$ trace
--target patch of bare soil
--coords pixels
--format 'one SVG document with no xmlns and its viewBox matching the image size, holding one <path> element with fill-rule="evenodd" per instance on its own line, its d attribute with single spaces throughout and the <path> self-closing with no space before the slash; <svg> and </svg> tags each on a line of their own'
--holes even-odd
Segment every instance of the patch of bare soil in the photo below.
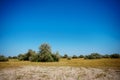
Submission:
<svg viewBox="0 0 120 80">
<path fill-rule="evenodd" d="M 25 67 L 16 68 L 12 69 L 14 68 L 4 69 L 0 70 L 0 80 L 120 80 L 120 72 L 115 70 L 109 69 L 102 69 L 92 68 L 88 68 L 80 67 L 82 68 L 72 67 L 48 67 L 32 66 L 23 66 Z"/>
</svg>

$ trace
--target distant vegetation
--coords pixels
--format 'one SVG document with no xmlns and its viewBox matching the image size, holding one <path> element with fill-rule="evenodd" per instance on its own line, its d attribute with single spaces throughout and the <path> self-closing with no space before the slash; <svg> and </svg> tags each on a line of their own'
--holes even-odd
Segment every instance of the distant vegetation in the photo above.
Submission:
<svg viewBox="0 0 120 80">
<path fill-rule="evenodd" d="M 95 59 L 108 58 L 120 58 L 120 54 L 116 53 L 108 55 L 109 54 L 102 55 L 98 53 L 92 53 L 89 55 L 84 56 L 85 59 Z"/>
<path fill-rule="evenodd" d="M 48 44 L 45 43 L 43 44 L 39 47 L 39 52 L 37 53 L 34 51 L 30 49 L 30 50 L 27 51 L 29 52 L 22 54 L 20 54 L 17 56 L 10 57 L 12 56 L 6 57 L 2 55 L 0 55 L 0 62 L 3 61 L 8 61 L 8 59 L 17 59 L 21 61 L 25 61 L 38 62 L 58 62 L 60 58 L 65 58 L 69 60 L 74 59 L 80 58 L 89 59 L 94 59 L 109 58 L 120 58 L 120 54 L 116 53 L 112 54 L 108 54 L 102 55 L 98 53 L 92 53 L 88 55 L 82 55 L 76 56 L 78 55 L 69 56 L 66 54 L 63 55 L 65 56 L 60 56 L 59 53 L 60 52 L 52 53 L 51 48 Z"/>
<path fill-rule="evenodd" d="M 101 57 L 103 56 L 98 53 L 92 53 L 89 55 L 87 55 L 83 58 L 88 59 L 98 59 L 103 58 Z"/>
<path fill-rule="evenodd" d="M 3 62 L 8 61 L 8 58 L 2 55 L 0 55 L 0 62 Z"/>
<path fill-rule="evenodd" d="M 92 53 L 88 55 L 79 55 L 81 56 L 74 55 L 71 57 L 66 54 L 63 54 L 65 55 L 60 57 L 63 58 L 67 58 L 68 60 L 80 58 L 89 59 L 95 59 L 108 58 L 120 58 L 120 54 L 116 53 L 110 54 L 106 54 L 102 55 L 98 53 Z"/>
</svg>

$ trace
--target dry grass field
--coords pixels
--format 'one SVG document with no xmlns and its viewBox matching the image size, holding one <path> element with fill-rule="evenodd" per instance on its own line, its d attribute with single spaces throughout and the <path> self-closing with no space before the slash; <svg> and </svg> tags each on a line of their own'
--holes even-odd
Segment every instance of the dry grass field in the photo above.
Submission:
<svg viewBox="0 0 120 80">
<path fill-rule="evenodd" d="M 81 59 L 73 59 L 69 60 L 65 59 L 60 59 L 60 61 L 58 62 L 37 62 L 23 61 L 19 61 L 16 59 L 11 59 L 7 62 L 0 62 L 0 69 L 3 68 L 9 68 L 12 67 L 10 68 L 14 67 L 12 68 L 23 66 L 27 66 L 25 65 L 29 66 L 27 65 L 34 66 L 64 66 L 79 67 L 88 67 L 92 68 L 90 67 L 95 68 L 109 68 L 120 69 L 120 59 L 92 59 L 94 60 L 87 59 L 83 59 L 79 58 Z"/>
<path fill-rule="evenodd" d="M 0 80 L 120 80 L 120 59 L 94 59 L 96 60 L 74 59 L 70 60 L 64 59 L 60 59 L 60 61 L 58 62 L 35 62 L 23 61 L 19 61 L 15 59 L 11 59 L 7 62 L 0 62 Z"/>
</svg>

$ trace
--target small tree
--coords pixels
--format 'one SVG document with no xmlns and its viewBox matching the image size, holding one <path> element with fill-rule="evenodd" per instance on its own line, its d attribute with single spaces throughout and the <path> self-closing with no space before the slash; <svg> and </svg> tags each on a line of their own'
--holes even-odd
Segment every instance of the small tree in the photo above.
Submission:
<svg viewBox="0 0 120 80">
<path fill-rule="evenodd" d="M 9 59 L 12 59 L 14 57 L 8 56 Z"/>
<path fill-rule="evenodd" d="M 76 55 L 73 55 L 72 59 L 73 57 L 73 59 L 78 58 Z"/>
<path fill-rule="evenodd" d="M 99 59 L 103 57 L 99 54 L 97 53 L 91 53 L 90 55 L 86 55 L 85 58 L 86 59 Z"/>
<path fill-rule="evenodd" d="M 30 48 L 26 54 L 25 53 L 26 59 L 24 60 L 29 60 L 30 57 L 36 54 L 34 50 L 33 52 Z"/>
<path fill-rule="evenodd" d="M 101 57 L 103 58 L 110 58 L 110 55 L 106 54 Z"/>
<path fill-rule="evenodd" d="M 17 56 L 13 56 L 12 59 L 17 59 Z"/>
<path fill-rule="evenodd" d="M 112 54 L 109 56 L 112 58 L 120 58 L 120 54 L 116 53 Z"/>
<path fill-rule="evenodd" d="M 54 61 L 52 57 L 51 47 L 47 44 L 45 43 L 41 45 L 39 49 L 40 49 L 39 58 L 40 61 L 43 62 L 50 62 Z"/>
<path fill-rule="evenodd" d="M 80 55 L 79 58 L 84 58 L 84 56 L 82 55 Z"/>
<path fill-rule="evenodd" d="M 29 61 L 34 62 L 38 62 L 39 60 L 38 61 L 39 55 L 35 54 L 29 57 Z"/>
<path fill-rule="evenodd" d="M 68 55 L 66 54 L 64 54 L 63 58 L 68 58 Z"/>
<path fill-rule="evenodd" d="M 0 62 L 3 62 L 8 61 L 8 58 L 2 55 L 0 55 Z"/>
<path fill-rule="evenodd" d="M 19 54 L 18 56 L 18 60 L 22 61 L 26 59 L 26 58 L 25 54 Z"/>
<path fill-rule="evenodd" d="M 59 61 L 60 57 L 59 53 L 57 51 L 56 54 L 52 54 L 53 60 L 55 61 Z"/>
<path fill-rule="evenodd" d="M 45 53 L 46 54 L 41 54 L 39 57 L 41 62 L 53 62 L 54 61 L 51 54 Z"/>
<path fill-rule="evenodd" d="M 18 57 L 19 60 L 23 60 L 27 61 L 30 60 L 31 62 L 31 56 L 32 58 L 35 54 L 36 55 L 35 51 L 32 51 L 30 48 L 27 53 L 23 54 L 19 54 Z"/>
</svg>

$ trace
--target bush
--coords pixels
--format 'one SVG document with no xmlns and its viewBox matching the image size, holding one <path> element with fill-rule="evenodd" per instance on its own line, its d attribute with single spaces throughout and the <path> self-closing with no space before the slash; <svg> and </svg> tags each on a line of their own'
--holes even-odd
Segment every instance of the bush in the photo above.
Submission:
<svg viewBox="0 0 120 80">
<path fill-rule="evenodd" d="M 110 57 L 113 58 L 120 58 L 120 54 L 114 53 L 115 54 L 111 54 Z"/>
<path fill-rule="evenodd" d="M 52 54 L 52 57 L 55 62 L 59 61 L 60 57 L 59 54 Z"/>
<path fill-rule="evenodd" d="M 13 56 L 12 59 L 17 59 L 17 56 Z"/>
<path fill-rule="evenodd" d="M 39 49 L 40 49 L 39 53 L 40 51 L 39 56 L 39 61 L 44 62 L 50 62 L 54 61 L 52 57 L 51 47 L 47 44 L 45 43 L 41 45 Z"/>
<path fill-rule="evenodd" d="M 30 49 L 29 49 L 27 53 L 25 54 L 26 58 L 25 60 L 29 60 L 30 57 L 36 54 L 35 51 L 34 51 Z"/>
<path fill-rule="evenodd" d="M 30 48 L 27 53 L 23 54 L 19 54 L 18 57 L 18 58 L 21 62 L 22 60 L 27 61 L 30 59 L 31 61 L 31 56 L 36 55 L 35 51 L 32 51 Z"/>
<path fill-rule="evenodd" d="M 101 57 L 103 58 L 110 58 L 110 55 L 106 54 Z"/>
<path fill-rule="evenodd" d="M 91 53 L 90 55 L 86 55 L 85 58 L 86 59 L 99 59 L 103 57 L 99 54 L 97 53 Z"/>
<path fill-rule="evenodd" d="M 63 58 L 68 58 L 68 55 L 66 54 L 64 54 Z"/>
<path fill-rule="evenodd" d="M 26 60 L 26 58 L 25 54 L 19 54 L 18 56 L 18 60 L 22 61 L 25 60 Z"/>
<path fill-rule="evenodd" d="M 8 58 L 2 55 L 0 55 L 0 62 L 3 62 L 8 61 Z"/>
<path fill-rule="evenodd" d="M 8 59 L 17 59 L 19 57 L 15 56 L 8 56 Z"/>
<path fill-rule="evenodd" d="M 38 62 L 38 60 L 39 56 L 37 55 L 33 55 L 29 57 L 29 61 L 34 62 Z"/>
<path fill-rule="evenodd" d="M 80 55 L 79 58 L 84 58 L 84 56 L 82 55 Z"/>
<path fill-rule="evenodd" d="M 41 45 L 39 49 L 40 49 L 39 53 L 40 51 L 39 56 L 38 62 L 39 61 L 44 62 L 48 62 L 59 61 L 59 53 L 57 52 L 56 54 L 52 54 L 51 49 L 51 47 L 47 44 L 45 43 Z"/>
<path fill-rule="evenodd" d="M 51 54 L 47 53 L 43 54 L 42 53 L 39 57 L 40 61 L 43 62 L 53 62 L 54 60 Z"/>
<path fill-rule="evenodd" d="M 73 57 L 73 59 L 78 58 L 76 55 L 73 55 L 72 59 Z"/>
</svg>

